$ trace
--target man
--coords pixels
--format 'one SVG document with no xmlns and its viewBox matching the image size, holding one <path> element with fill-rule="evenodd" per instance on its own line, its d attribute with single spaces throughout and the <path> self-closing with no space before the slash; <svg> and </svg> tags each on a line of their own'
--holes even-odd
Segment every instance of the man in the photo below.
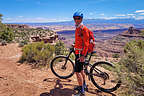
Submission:
<svg viewBox="0 0 144 96">
<path fill-rule="evenodd" d="M 89 37 L 89 31 L 90 31 L 87 27 L 82 24 L 83 17 L 83 13 L 79 12 L 75 12 L 73 16 L 73 20 L 74 18 L 76 28 L 75 33 L 75 46 L 74 44 L 76 57 L 75 62 L 75 72 L 79 86 L 73 89 L 75 90 L 79 90 L 77 91 L 81 94 L 85 94 L 86 85 L 85 80 L 85 76 L 83 68 L 83 65 L 85 61 L 85 58 L 88 52 L 88 47 L 90 42 Z"/>
</svg>

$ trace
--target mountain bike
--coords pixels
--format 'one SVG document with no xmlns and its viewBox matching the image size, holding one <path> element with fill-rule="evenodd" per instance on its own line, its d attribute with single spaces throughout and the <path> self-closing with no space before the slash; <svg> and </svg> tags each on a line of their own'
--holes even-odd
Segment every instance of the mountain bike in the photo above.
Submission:
<svg viewBox="0 0 144 96">
<path fill-rule="evenodd" d="M 104 61 L 95 62 L 94 64 L 90 64 L 91 57 L 97 52 L 95 51 L 93 51 L 93 52 L 89 54 L 89 56 L 85 62 L 84 67 L 84 71 L 86 75 L 87 75 L 89 80 L 99 89 L 102 91 L 107 92 L 112 92 L 116 90 L 120 87 L 121 83 L 121 80 L 120 80 L 118 75 L 117 75 L 115 66 L 112 63 Z M 71 59 L 70 56 L 73 52 L 74 54 L 75 48 L 73 47 L 71 47 L 69 51 L 69 54 L 67 56 L 61 55 L 55 57 L 51 62 L 50 66 L 51 70 L 55 76 L 56 76 L 62 79 L 65 79 L 69 78 L 74 75 L 74 60 Z"/>
</svg>

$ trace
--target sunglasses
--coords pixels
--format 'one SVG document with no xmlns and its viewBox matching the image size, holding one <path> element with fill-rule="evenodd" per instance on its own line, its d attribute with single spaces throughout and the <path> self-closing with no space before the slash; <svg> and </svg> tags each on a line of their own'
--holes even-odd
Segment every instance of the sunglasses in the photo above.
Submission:
<svg viewBox="0 0 144 96">
<path fill-rule="evenodd" d="M 74 17 L 74 20 L 81 20 L 81 18 L 79 17 Z"/>
</svg>

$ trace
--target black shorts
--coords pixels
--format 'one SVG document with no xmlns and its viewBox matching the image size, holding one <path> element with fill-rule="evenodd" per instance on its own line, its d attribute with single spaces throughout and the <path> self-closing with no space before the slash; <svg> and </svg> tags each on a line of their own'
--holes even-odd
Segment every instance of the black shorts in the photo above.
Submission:
<svg viewBox="0 0 144 96">
<path fill-rule="evenodd" d="M 79 62 L 81 61 L 77 60 L 80 56 L 78 55 L 76 55 L 75 62 L 75 72 L 81 72 L 83 70 L 84 62 Z"/>
</svg>

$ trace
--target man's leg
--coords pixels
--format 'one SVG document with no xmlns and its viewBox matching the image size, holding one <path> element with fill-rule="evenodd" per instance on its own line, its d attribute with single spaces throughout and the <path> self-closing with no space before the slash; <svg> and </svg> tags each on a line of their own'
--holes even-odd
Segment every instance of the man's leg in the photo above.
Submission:
<svg viewBox="0 0 144 96">
<path fill-rule="evenodd" d="M 82 62 L 81 62 L 77 59 L 81 56 L 80 55 L 76 55 L 75 64 L 75 72 L 79 86 L 82 86 L 83 84 L 83 76 L 82 78 L 81 73 L 83 66 Z"/>
<path fill-rule="evenodd" d="M 78 94 L 80 94 L 84 95 L 85 93 L 85 91 L 83 85 L 83 78 L 81 72 L 75 72 L 76 74 L 77 79 L 79 86 L 75 87 L 74 90 L 78 90 Z"/>
<path fill-rule="evenodd" d="M 79 86 L 82 86 L 83 84 L 83 78 L 81 74 L 79 73 L 81 72 L 75 72 L 76 74 L 77 79 Z"/>
<path fill-rule="evenodd" d="M 80 73 L 81 73 L 83 80 L 84 82 L 85 80 L 85 74 L 83 69 Z"/>
<path fill-rule="evenodd" d="M 82 69 L 83 71 L 83 66 L 82 62 L 78 62 L 80 61 L 76 59 L 79 58 L 80 57 L 76 56 L 77 58 L 76 58 L 75 68 L 75 72 L 77 79 L 77 80 L 79 87 L 78 85 L 75 89 L 74 87 L 74 90 L 78 90 L 79 93 L 84 94 L 84 88 L 82 87 L 83 85 L 83 77 L 81 73 Z"/>
<path fill-rule="evenodd" d="M 84 69 L 83 71 L 82 69 L 81 74 L 83 78 L 83 85 L 81 85 L 85 88 L 86 87 L 85 76 Z"/>
<path fill-rule="evenodd" d="M 84 89 L 84 90 L 88 91 L 88 89 L 86 85 L 85 74 L 83 69 L 81 72 L 81 74 L 83 78 L 83 82 L 82 86 Z"/>
</svg>

